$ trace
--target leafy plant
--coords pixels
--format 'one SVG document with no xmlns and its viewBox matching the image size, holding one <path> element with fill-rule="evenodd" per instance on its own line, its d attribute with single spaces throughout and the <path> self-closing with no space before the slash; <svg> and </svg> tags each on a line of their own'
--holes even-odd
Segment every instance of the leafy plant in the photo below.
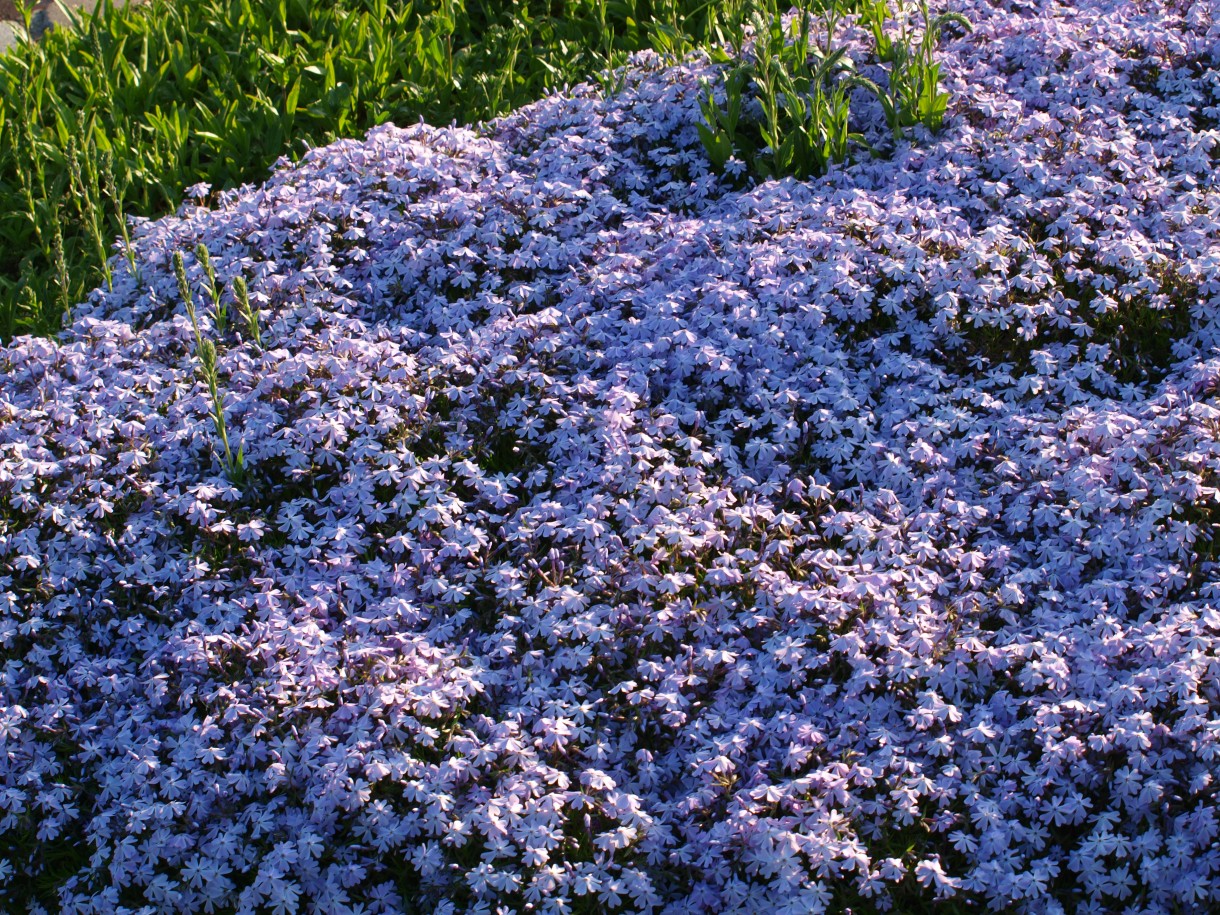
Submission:
<svg viewBox="0 0 1220 915">
<path fill-rule="evenodd" d="M 763 112 L 761 135 L 766 148 L 755 156 L 755 169 L 765 178 L 789 175 L 802 179 L 824 174 L 832 163 L 845 160 L 850 141 L 862 139 L 848 131 L 849 109 L 846 82 L 833 80 L 836 75 L 851 68 L 844 48 L 808 53 L 809 16 L 802 11 L 799 28 L 790 43 L 785 43 L 783 31 L 774 27 L 780 20 L 772 19 L 766 31 L 762 30 L 756 50 L 754 78 Z M 763 24 L 758 16 L 755 26 Z"/>
<path fill-rule="evenodd" d="M 741 57 L 745 36 L 745 24 L 755 5 L 756 0 L 723 0 L 718 3 L 713 2 L 708 4 L 708 21 L 706 31 L 706 40 L 713 44 L 712 53 L 724 55 L 726 47 L 731 52 L 732 58 L 725 55 L 721 62 Z"/>
<path fill-rule="evenodd" d="M 700 105 L 706 122 L 700 126 L 700 137 L 715 167 L 721 169 L 738 153 L 751 164 L 755 173 L 764 178 L 790 175 L 803 179 L 824 174 L 832 164 L 846 159 L 851 143 L 864 143 L 862 136 L 850 130 L 849 90 L 856 84 L 845 48 L 834 48 L 834 33 L 844 11 L 837 0 L 819 9 L 806 0 L 786 28 L 781 12 L 774 2 L 751 13 L 754 41 L 751 57 L 740 57 L 725 77 L 726 108 L 718 108 L 709 86 Z M 742 122 L 743 103 L 751 89 L 762 115 Z M 823 39 L 811 48 L 814 18 L 819 18 Z"/>
<path fill-rule="evenodd" d="M 123 253 L 127 261 L 132 276 L 139 282 L 140 276 L 136 258 L 123 208 L 123 199 L 124 189 L 117 184 L 113 169 L 113 152 L 107 149 L 99 152 L 102 182 L 105 193 L 110 199 L 113 206 L 114 222 L 118 225 L 123 243 Z"/>
<path fill-rule="evenodd" d="M 949 96 L 940 88 L 940 66 L 933 57 L 942 30 L 951 23 L 970 29 L 967 18 L 953 11 L 933 16 L 924 0 L 919 5 L 924 27 L 917 43 L 907 26 L 907 11 L 900 7 L 901 29 L 896 39 L 886 29 L 889 11 L 887 0 L 863 0 L 858 8 L 861 23 L 871 31 L 879 59 L 889 66 L 889 80 L 885 91 L 873 81 L 857 75 L 844 47 L 834 47 L 838 24 L 851 8 L 840 0 L 804 0 L 787 30 L 774 0 L 768 6 L 751 12 L 754 40 L 751 56 L 745 57 L 738 38 L 732 58 L 722 51 L 713 59 L 733 63 L 724 77 L 725 107 L 717 105 L 709 85 L 700 104 L 704 121 L 699 127 L 700 137 L 715 169 L 724 169 L 739 152 L 750 163 L 755 174 L 763 178 L 791 175 L 801 179 L 822 175 L 835 163 L 845 161 L 852 145 L 868 146 L 861 134 L 851 131 L 850 91 L 862 86 L 879 98 L 889 127 L 897 139 L 904 129 L 920 122 L 933 131 L 941 127 Z M 742 122 L 743 107 L 750 95 L 756 100 L 762 117 Z M 811 49 L 814 20 L 819 20 L 818 40 Z"/>
<path fill-rule="evenodd" d="M 735 68 L 725 79 L 726 106 L 723 110 L 716 104 L 711 87 L 704 83 L 705 93 L 700 103 L 705 122 L 696 126 L 706 151 L 717 169 L 723 169 L 739 146 L 737 128 L 740 121 L 742 104 L 748 76 L 748 72 L 743 68 Z"/>
<path fill-rule="evenodd" d="M 893 62 L 893 39 L 884 27 L 889 15 L 888 0 L 864 0 L 859 11 L 860 24 L 868 28 L 873 36 L 875 50 L 879 59 L 884 62 Z"/>
<path fill-rule="evenodd" d="M 917 45 L 908 27 L 909 14 L 900 0 L 898 20 L 900 28 L 896 41 L 885 31 L 885 23 L 889 9 L 887 0 L 870 0 L 862 10 L 861 18 L 873 35 L 878 59 L 889 65 L 888 84 L 885 91 L 871 80 L 861 79 L 859 83 L 873 93 L 881 104 L 887 122 L 896 140 L 905 129 L 921 123 L 931 131 L 940 130 L 950 96 L 940 88 L 940 65 L 934 59 L 934 52 L 944 27 L 953 23 L 969 31 L 972 25 L 961 13 L 945 12 L 933 17 L 926 0 L 919 0 L 919 10 L 923 23 L 923 29 Z"/>
</svg>

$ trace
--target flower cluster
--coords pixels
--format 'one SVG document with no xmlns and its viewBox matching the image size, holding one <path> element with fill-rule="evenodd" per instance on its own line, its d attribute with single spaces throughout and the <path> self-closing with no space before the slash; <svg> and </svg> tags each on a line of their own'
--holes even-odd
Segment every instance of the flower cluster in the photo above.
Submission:
<svg viewBox="0 0 1220 915">
<path fill-rule="evenodd" d="M 281 165 L 269 181 L 139 228 L 135 275 L 116 259 L 113 291 L 97 290 L 59 341 L 21 339 L 0 350 L 0 893 L 7 909 L 77 913 L 694 913 L 906 910 L 947 898 L 1018 912 L 1164 913 L 1220 906 L 1220 551 L 1220 2 L 1216 0 L 961 0 L 976 32 L 940 48 L 950 105 L 945 130 L 802 183 L 787 179 L 746 187 L 712 171 L 696 132 L 708 63 L 635 58 L 614 95 L 579 86 L 477 130 L 385 127 Z M 181 251 L 189 284 L 248 290 L 249 322 L 197 320 L 216 350 L 214 391 L 195 369 L 195 338 L 171 264 Z M 238 483 L 226 476 L 216 414 L 246 466 Z M 191 252 L 209 250 L 214 281 Z M 883 132 L 880 108 L 858 107 Z"/>
</svg>

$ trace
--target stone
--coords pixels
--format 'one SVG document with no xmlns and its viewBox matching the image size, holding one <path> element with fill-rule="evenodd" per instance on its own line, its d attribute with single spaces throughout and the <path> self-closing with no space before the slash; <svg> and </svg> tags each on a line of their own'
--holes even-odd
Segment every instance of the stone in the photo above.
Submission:
<svg viewBox="0 0 1220 915">
<path fill-rule="evenodd" d="M 19 43 L 22 39 L 24 30 L 19 24 L 7 21 L 0 21 L 0 54 Z"/>
</svg>

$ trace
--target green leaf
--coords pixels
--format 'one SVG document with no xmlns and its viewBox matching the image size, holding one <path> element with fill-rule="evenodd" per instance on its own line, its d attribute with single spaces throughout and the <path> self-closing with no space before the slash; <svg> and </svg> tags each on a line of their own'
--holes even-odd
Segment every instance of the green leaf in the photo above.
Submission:
<svg viewBox="0 0 1220 915">
<path fill-rule="evenodd" d="M 732 143 L 724 133 L 710 130 L 705 124 L 697 124 L 697 130 L 710 159 L 717 168 L 721 168 L 733 154 Z"/>
<path fill-rule="evenodd" d="M 284 110 L 290 116 L 296 113 L 300 96 L 301 86 L 301 78 L 298 76 L 289 90 L 285 102 Z"/>
<path fill-rule="evenodd" d="M 337 80 L 331 52 L 327 50 L 323 59 L 323 67 L 325 75 L 324 84 L 324 91 L 332 90 L 336 86 Z"/>
</svg>

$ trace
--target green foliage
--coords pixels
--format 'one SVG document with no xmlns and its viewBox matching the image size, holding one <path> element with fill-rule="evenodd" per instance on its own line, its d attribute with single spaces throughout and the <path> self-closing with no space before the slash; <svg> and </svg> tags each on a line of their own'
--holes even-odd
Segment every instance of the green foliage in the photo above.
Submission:
<svg viewBox="0 0 1220 915">
<path fill-rule="evenodd" d="M 955 24 L 969 31 L 972 25 L 960 13 L 948 12 L 933 17 L 925 0 L 920 0 L 919 8 L 924 27 L 917 45 L 908 28 L 908 12 L 900 0 L 898 17 L 899 33 L 896 41 L 884 30 L 889 11 L 887 0 L 870 0 L 862 9 L 861 17 L 872 33 L 878 58 L 888 66 L 888 87 L 884 90 L 869 80 L 860 80 L 861 84 L 874 93 L 882 105 L 887 124 L 897 140 L 905 129 L 919 123 L 934 131 L 941 128 L 949 97 L 940 87 L 940 65 L 932 58 L 944 26 Z"/>
<path fill-rule="evenodd" d="M 697 126 L 701 140 L 716 169 L 722 169 L 742 143 L 737 134 L 737 127 L 740 121 L 743 95 L 749 73 L 743 68 L 735 68 L 726 76 L 725 87 L 727 105 L 723 111 L 715 103 L 710 86 L 705 85 L 705 94 L 701 101 L 701 110 L 706 122 Z"/>
<path fill-rule="evenodd" d="M 763 117 L 759 126 L 764 149 L 753 156 L 754 169 L 764 178 L 776 178 L 788 175 L 804 179 L 824 174 L 833 162 L 842 162 L 846 157 L 849 143 L 860 138 L 849 131 L 848 81 L 834 78 L 851 67 L 844 48 L 829 50 L 830 38 L 825 49 L 809 52 L 810 14 L 803 10 L 794 24 L 793 34 L 786 37 L 778 16 L 765 21 L 760 13 L 755 15 L 756 47 L 751 75 L 762 107 Z"/>
<path fill-rule="evenodd" d="M 706 0 L 271 0 L 152 0 L 137 6 L 104 0 L 95 13 L 0 56 L 0 340 L 22 332 L 54 334 L 71 306 L 98 284 L 113 282 L 109 241 L 117 237 L 129 268 L 135 270 L 127 219 L 133 216 L 156 218 L 176 209 L 184 188 L 203 181 L 219 189 L 262 179 L 276 160 L 389 121 L 472 122 L 504 113 L 545 93 L 622 63 L 628 53 L 650 46 L 677 55 L 725 30 L 720 4 Z"/>
<path fill-rule="evenodd" d="M 896 39 L 887 32 L 888 0 L 823 0 L 802 0 L 786 29 L 776 0 L 769 0 L 750 12 L 754 43 L 751 55 L 742 55 L 742 21 L 728 43 L 734 55 L 720 54 L 721 62 L 732 62 L 724 81 L 726 103 L 723 109 L 715 102 L 709 86 L 701 103 L 704 123 L 699 126 L 701 139 L 715 167 L 722 170 L 733 156 L 741 158 L 762 179 L 789 175 L 802 179 L 823 175 L 834 163 L 845 161 L 852 145 L 868 146 L 861 135 L 851 131 L 849 93 L 853 88 L 862 87 L 878 96 L 895 139 L 908 127 L 920 122 L 933 131 L 941 126 L 949 97 L 940 88 L 940 69 L 932 56 L 944 26 L 954 23 L 969 29 L 969 22 L 957 12 L 932 16 L 925 0 L 919 0 L 924 26 L 918 44 L 907 26 L 907 9 L 899 7 L 900 30 Z M 890 68 L 887 90 L 856 74 L 845 47 L 834 45 L 837 26 L 848 12 L 859 12 L 860 23 L 872 33 L 878 58 Z M 742 120 L 743 106 L 752 98 L 761 114 Z"/>
<path fill-rule="evenodd" d="M 769 0 L 748 10 L 754 37 L 752 56 L 742 55 L 743 18 L 726 19 L 728 44 L 734 55 L 719 58 L 734 63 L 725 76 L 726 107 L 722 110 L 715 103 L 709 86 L 701 103 L 705 122 L 700 128 L 700 136 L 715 167 L 722 168 L 735 155 L 763 179 L 788 175 L 803 179 L 824 174 L 831 164 L 845 160 L 851 143 L 864 143 L 860 136 L 850 131 L 848 93 L 855 83 L 850 73 L 853 64 L 843 48 L 834 48 L 834 33 L 847 8 L 841 0 L 825 3 L 803 0 L 786 27 L 776 0 Z M 752 93 L 762 114 L 742 121 L 743 102 Z M 823 37 L 811 47 L 815 29 Z"/>
<path fill-rule="evenodd" d="M 132 276 L 139 282 L 140 278 L 135 252 L 131 242 L 128 226 L 122 210 L 122 203 L 124 196 L 124 189 L 119 187 L 114 176 L 112 151 L 108 149 L 99 153 L 103 189 L 113 205 L 113 222 L 118 225 L 123 243 L 122 251 L 127 261 Z"/>
<path fill-rule="evenodd" d="M 77 147 L 75 137 L 70 137 L 68 147 L 68 163 L 69 183 L 79 216 L 93 246 L 93 251 L 102 268 L 108 289 L 113 289 L 113 276 L 108 264 L 100 212 L 97 203 L 100 198 L 98 167 L 93 155 L 95 150 L 87 148 L 83 166 Z"/>
</svg>

